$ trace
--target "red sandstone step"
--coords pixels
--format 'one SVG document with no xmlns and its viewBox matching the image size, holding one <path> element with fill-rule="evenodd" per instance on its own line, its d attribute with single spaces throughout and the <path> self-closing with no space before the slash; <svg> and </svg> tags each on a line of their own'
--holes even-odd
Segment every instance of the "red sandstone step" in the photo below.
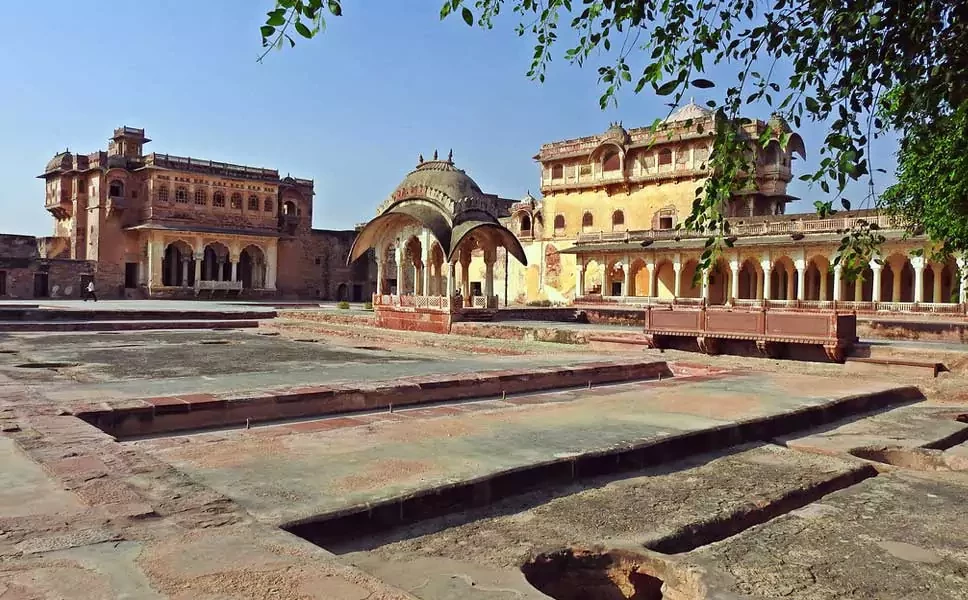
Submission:
<svg viewBox="0 0 968 600">
<path fill-rule="evenodd" d="M 847 369 L 865 371 L 886 369 L 894 373 L 900 372 L 926 376 L 937 377 L 939 372 L 948 371 L 942 362 L 907 360 L 909 359 L 890 358 L 848 357 L 845 362 Z"/>
<path fill-rule="evenodd" d="M 151 320 L 149 321 L 52 321 L 26 322 L 20 321 L 0 322 L 0 332 L 72 332 L 95 331 L 134 331 L 157 330 L 211 329 L 230 328 L 255 328 L 259 326 L 259 320 Z"/>
<path fill-rule="evenodd" d="M 614 335 L 594 334 L 588 336 L 587 339 L 590 342 L 600 342 L 622 344 L 649 346 L 648 340 L 643 336 L 639 334 L 630 334 L 626 335 L 620 334 Z"/>
</svg>

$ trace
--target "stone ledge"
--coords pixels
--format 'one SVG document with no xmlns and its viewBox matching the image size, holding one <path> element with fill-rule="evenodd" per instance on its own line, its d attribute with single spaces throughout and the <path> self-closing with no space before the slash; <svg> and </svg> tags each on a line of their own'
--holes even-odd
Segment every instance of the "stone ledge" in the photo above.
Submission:
<svg viewBox="0 0 968 600">
<path fill-rule="evenodd" d="M 326 386 L 293 388 L 256 396 L 233 396 L 221 398 L 206 394 L 185 395 L 79 406 L 72 413 L 113 436 L 129 437 L 213 427 L 382 409 L 397 406 L 417 405 L 437 402 L 500 397 L 505 394 L 531 392 L 674 376 L 665 361 L 615 361 L 578 364 L 574 366 L 542 369 L 514 369 L 476 373 L 434 375 L 372 383 L 361 386 Z"/>
</svg>

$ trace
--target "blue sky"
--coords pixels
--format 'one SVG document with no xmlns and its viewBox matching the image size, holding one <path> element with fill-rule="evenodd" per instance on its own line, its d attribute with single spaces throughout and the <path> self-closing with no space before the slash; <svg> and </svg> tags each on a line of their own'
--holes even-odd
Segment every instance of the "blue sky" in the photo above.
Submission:
<svg viewBox="0 0 968 600">
<path fill-rule="evenodd" d="M 627 127 L 647 125 L 669 109 L 652 94 L 622 95 L 618 109 L 599 110 L 596 63 L 579 70 L 557 58 L 544 85 L 525 78 L 532 50 L 530 42 L 515 35 L 513 14 L 503 15 L 494 31 L 470 30 L 458 16 L 439 22 L 440 0 L 374 1 L 344 0 L 345 17 L 330 19 L 326 34 L 255 62 L 261 49 L 258 31 L 272 0 L 159 0 L 78 2 L 51 0 L 37 3 L 18 2 L 5 5 L 7 51 L 0 56 L 0 232 L 48 235 L 53 225 L 43 206 L 43 182 L 35 178 L 53 154 L 66 148 L 85 153 L 104 148 L 114 126 L 146 127 L 152 151 L 273 168 L 316 181 L 315 228 L 346 228 L 371 218 L 377 205 L 414 165 L 418 155 L 454 149 L 455 160 L 488 192 L 515 198 L 538 189 L 538 166 L 530 159 L 543 142 L 603 132 L 611 120 L 622 120 Z M 874 147 L 875 165 L 893 172 L 895 143 L 886 139 Z M 810 166 L 815 165 L 824 130 L 817 126 L 803 128 Z M 791 192 L 805 199 L 790 210 L 808 210 L 823 193 L 796 181 Z M 752 106 L 748 116 L 768 118 L 769 108 Z M 881 174 L 878 188 L 891 179 Z"/>
</svg>

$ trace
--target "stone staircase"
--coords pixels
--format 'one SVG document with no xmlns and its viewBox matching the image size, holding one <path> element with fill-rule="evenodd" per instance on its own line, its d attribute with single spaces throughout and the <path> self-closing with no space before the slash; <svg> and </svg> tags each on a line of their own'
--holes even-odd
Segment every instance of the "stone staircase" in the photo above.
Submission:
<svg viewBox="0 0 968 600">
<path fill-rule="evenodd" d="M 95 331 L 123 331 L 256 328 L 261 320 L 276 318 L 276 311 L 260 309 L 242 310 L 196 310 L 161 310 L 130 308 L 120 309 L 99 309 L 91 308 L 77 309 L 37 306 L 9 306 L 0 306 L 0 332 L 72 332 Z"/>
</svg>

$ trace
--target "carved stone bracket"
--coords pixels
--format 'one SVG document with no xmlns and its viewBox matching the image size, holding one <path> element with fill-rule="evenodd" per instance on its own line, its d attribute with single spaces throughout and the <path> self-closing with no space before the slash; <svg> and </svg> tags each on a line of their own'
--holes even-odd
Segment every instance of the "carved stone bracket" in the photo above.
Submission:
<svg viewBox="0 0 968 600">
<path fill-rule="evenodd" d="M 846 355 L 845 347 L 841 344 L 828 344 L 824 346 L 824 350 L 829 360 L 838 363 L 842 363 L 845 361 Z"/>
<path fill-rule="evenodd" d="M 755 342 L 757 350 L 762 357 L 775 359 L 779 358 L 782 352 L 783 347 L 781 343 L 769 341 L 758 340 Z"/>
<path fill-rule="evenodd" d="M 696 338 L 700 351 L 708 355 L 715 355 L 720 353 L 719 339 L 715 338 L 701 336 Z"/>
</svg>

